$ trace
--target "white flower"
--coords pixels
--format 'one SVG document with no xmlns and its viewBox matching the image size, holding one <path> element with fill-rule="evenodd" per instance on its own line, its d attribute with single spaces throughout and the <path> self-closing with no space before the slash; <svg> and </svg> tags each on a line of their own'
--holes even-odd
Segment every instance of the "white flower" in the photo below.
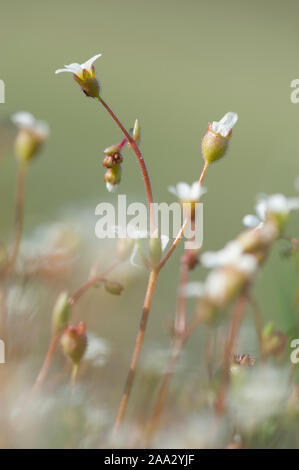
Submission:
<svg viewBox="0 0 299 470">
<path fill-rule="evenodd" d="M 46 139 L 50 133 L 50 129 L 48 123 L 44 121 L 38 120 L 29 112 L 22 111 L 16 113 L 12 115 L 11 119 L 14 124 L 21 129 L 27 130 L 35 135 L 41 139 Z"/>
<path fill-rule="evenodd" d="M 201 261 L 202 265 L 208 268 L 214 268 L 226 266 L 231 266 L 240 271 L 248 275 L 252 275 L 256 270 L 257 266 L 257 262 L 254 256 L 247 254 L 242 254 L 242 248 L 237 241 L 232 241 L 227 244 L 224 248 L 216 252 L 207 252 L 201 255 Z"/>
<path fill-rule="evenodd" d="M 92 333 L 88 333 L 88 344 L 87 349 L 85 355 L 85 359 L 92 361 L 95 366 L 103 366 L 107 363 L 108 357 L 110 353 L 110 346 L 108 342 L 102 338 Z"/>
<path fill-rule="evenodd" d="M 183 295 L 186 297 L 201 297 L 204 295 L 205 289 L 204 283 L 194 281 L 196 282 L 190 282 L 184 287 L 183 291 Z"/>
<path fill-rule="evenodd" d="M 257 199 L 257 203 L 255 207 L 257 216 L 253 215 L 246 215 L 243 219 L 243 224 L 248 227 L 254 227 L 264 222 L 266 218 L 267 214 L 276 214 L 287 215 L 293 210 L 299 209 L 299 198 L 287 198 L 282 194 L 278 194 L 270 195 L 260 194 Z"/>
<path fill-rule="evenodd" d="M 72 63 L 64 66 L 66 68 L 56 70 L 55 72 L 56 74 L 64 72 L 70 72 L 72 73 L 82 80 L 86 79 L 84 74 L 86 71 L 88 75 L 93 77 L 94 75 L 94 70 L 93 63 L 103 54 L 97 54 L 90 59 L 85 62 L 81 64 L 76 63 Z"/>
<path fill-rule="evenodd" d="M 168 189 L 171 193 L 178 197 L 179 200 L 189 202 L 194 202 L 199 201 L 200 197 L 205 193 L 207 192 L 207 189 L 201 186 L 201 184 L 197 181 L 190 185 L 189 184 L 182 182 L 179 183 L 175 186 L 169 186 Z"/>
<path fill-rule="evenodd" d="M 251 430 L 256 426 L 268 419 L 272 416 L 280 413 L 284 408 L 284 404 L 286 401 L 290 390 L 288 380 L 288 371 L 284 369 L 275 368 L 271 365 L 263 366 L 254 368 L 247 371 L 243 378 L 242 383 L 238 382 L 235 386 L 231 388 L 228 401 L 230 411 L 237 415 L 239 424 L 243 429 Z"/>
<path fill-rule="evenodd" d="M 224 271 L 219 270 L 215 270 L 210 273 L 207 278 L 204 287 L 204 296 L 205 296 L 220 305 L 226 302 L 227 294 L 229 287 L 229 281 L 228 277 Z"/>
<path fill-rule="evenodd" d="M 233 127 L 236 123 L 238 119 L 238 117 L 237 113 L 233 112 L 227 112 L 219 122 L 213 121 L 210 126 L 210 128 L 214 133 L 219 134 L 223 137 L 227 137 L 230 133 Z"/>
</svg>

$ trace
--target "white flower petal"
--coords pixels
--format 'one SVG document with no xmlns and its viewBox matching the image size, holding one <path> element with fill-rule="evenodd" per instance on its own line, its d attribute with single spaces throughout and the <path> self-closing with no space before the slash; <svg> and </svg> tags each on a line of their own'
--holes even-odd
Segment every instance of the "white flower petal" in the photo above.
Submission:
<svg viewBox="0 0 299 470">
<path fill-rule="evenodd" d="M 136 243 L 133 248 L 130 258 L 130 264 L 136 267 L 140 267 L 139 268 L 144 266 L 141 261 L 140 259 L 139 252 L 139 247 L 137 243 Z"/>
<path fill-rule="evenodd" d="M 161 235 L 161 242 L 162 252 L 164 251 L 167 246 L 169 242 L 169 237 L 166 235 Z"/>
<path fill-rule="evenodd" d="M 175 186 L 177 187 L 171 186 L 168 187 L 168 190 L 182 201 L 190 202 L 194 201 L 195 202 L 199 200 L 201 196 L 202 195 L 207 192 L 207 189 L 201 186 L 201 184 L 197 181 L 190 185 L 184 182 L 180 182 Z"/>
<path fill-rule="evenodd" d="M 98 54 L 94 56 L 90 59 L 85 62 L 86 63 L 81 64 L 81 68 L 84 69 L 88 70 L 88 72 L 91 68 L 93 64 L 98 58 L 102 56 L 102 54 Z"/>
<path fill-rule="evenodd" d="M 28 128 L 32 127 L 35 123 L 35 119 L 33 115 L 31 114 L 32 113 L 20 111 L 22 112 L 18 112 L 12 115 L 12 122 L 16 125 L 20 127 L 24 127 Z"/>
<path fill-rule="evenodd" d="M 189 198 L 190 194 L 190 187 L 187 183 L 183 182 L 179 182 L 177 185 L 177 191 L 179 199 L 183 200 L 187 200 Z"/>
<path fill-rule="evenodd" d="M 227 112 L 219 122 L 213 121 L 211 127 L 212 131 L 214 132 L 223 136 L 223 137 L 227 137 L 233 127 L 236 123 L 238 119 L 238 117 L 237 113 L 233 112 Z"/>
<path fill-rule="evenodd" d="M 246 214 L 248 215 L 245 215 L 242 221 L 243 225 L 250 228 L 253 228 L 259 225 L 260 224 L 260 220 L 257 216 L 250 214 Z"/>
<path fill-rule="evenodd" d="M 113 192 L 111 193 L 117 192 L 118 188 L 118 185 L 114 184 L 116 185 L 114 185 L 108 182 L 106 182 L 106 187 L 108 191 L 109 192 Z"/>
<path fill-rule="evenodd" d="M 64 68 L 62 69 L 57 69 L 55 72 L 55 74 L 58 74 L 64 72 L 69 72 L 74 73 L 69 69 Z"/>
<path fill-rule="evenodd" d="M 168 186 L 168 191 L 177 197 L 178 197 L 177 190 L 175 186 Z"/>
</svg>

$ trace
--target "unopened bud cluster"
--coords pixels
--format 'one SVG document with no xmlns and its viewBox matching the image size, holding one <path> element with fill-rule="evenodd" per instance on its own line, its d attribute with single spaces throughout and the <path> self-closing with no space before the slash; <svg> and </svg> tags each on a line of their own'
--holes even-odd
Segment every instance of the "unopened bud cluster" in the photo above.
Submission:
<svg viewBox="0 0 299 470">
<path fill-rule="evenodd" d="M 105 168 L 107 168 L 104 178 L 105 183 L 106 181 L 106 186 L 109 192 L 112 192 L 116 190 L 121 181 L 121 176 L 122 170 L 121 165 L 123 158 L 121 154 L 121 150 L 120 145 L 116 145 L 111 146 L 104 150 L 105 156 L 102 163 Z"/>
</svg>

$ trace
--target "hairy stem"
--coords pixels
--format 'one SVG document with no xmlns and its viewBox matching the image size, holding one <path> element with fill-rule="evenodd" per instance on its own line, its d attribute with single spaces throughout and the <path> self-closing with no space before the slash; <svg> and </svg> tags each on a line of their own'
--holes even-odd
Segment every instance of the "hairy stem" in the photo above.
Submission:
<svg viewBox="0 0 299 470">
<path fill-rule="evenodd" d="M 142 348 L 144 340 L 147 323 L 152 301 L 155 287 L 157 282 L 158 274 L 158 270 L 152 270 L 150 273 L 144 302 L 142 312 L 140 323 L 133 352 L 131 359 L 130 366 L 126 381 L 124 390 L 119 407 L 114 426 L 114 432 L 116 432 L 120 426 L 123 420 L 127 407 L 129 398 L 131 393 Z"/>
</svg>

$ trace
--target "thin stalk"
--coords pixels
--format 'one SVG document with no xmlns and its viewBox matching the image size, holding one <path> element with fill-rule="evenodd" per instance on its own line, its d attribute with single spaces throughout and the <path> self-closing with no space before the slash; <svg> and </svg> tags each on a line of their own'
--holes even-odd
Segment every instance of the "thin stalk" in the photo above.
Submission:
<svg viewBox="0 0 299 470">
<path fill-rule="evenodd" d="M 181 261 L 179 279 L 178 295 L 177 304 L 177 313 L 176 313 L 174 329 L 176 335 L 181 335 L 185 332 L 186 326 L 186 301 L 185 288 L 188 281 L 189 268 L 187 263 L 182 260 Z"/>
<path fill-rule="evenodd" d="M 112 110 L 106 102 L 100 97 L 98 99 L 110 115 L 122 132 L 130 144 L 138 160 L 143 178 L 147 197 L 148 207 L 150 218 L 150 233 L 153 234 L 155 226 L 153 201 L 153 197 L 150 179 L 146 165 L 144 159 L 140 150 L 134 139 L 130 135 L 126 129 Z"/>
<path fill-rule="evenodd" d="M 71 295 L 70 300 L 70 305 L 73 306 L 90 287 L 92 287 L 100 282 L 105 282 L 107 279 L 104 277 L 108 274 L 119 265 L 119 261 L 117 261 L 106 270 L 99 275 L 94 276 L 89 279 L 84 283 Z"/>
<path fill-rule="evenodd" d="M 157 282 L 158 276 L 158 270 L 151 270 L 149 278 L 145 298 L 143 306 L 141 318 L 137 335 L 135 345 L 131 359 L 130 366 L 126 381 L 124 390 L 119 407 L 115 422 L 113 431 L 116 432 L 119 428 L 123 420 L 127 407 L 129 398 L 131 393 L 142 348 L 144 340 L 147 323 L 150 310 L 152 302 L 154 291 Z"/>
<path fill-rule="evenodd" d="M 5 284 L 1 287 L 0 294 L 0 317 L 1 331 L 0 338 L 4 341 L 6 352 L 6 357 L 7 355 L 7 351 L 8 347 L 7 340 L 7 294 L 7 288 Z"/>
<path fill-rule="evenodd" d="M 33 388 L 34 391 L 38 390 L 44 381 L 47 375 L 56 347 L 58 340 L 59 335 L 57 333 L 53 333 L 50 342 L 46 356 L 44 362 L 35 382 Z"/>
<path fill-rule="evenodd" d="M 78 363 L 74 363 L 72 367 L 71 380 L 71 395 L 73 396 L 74 393 L 77 380 L 79 365 Z"/>
<path fill-rule="evenodd" d="M 12 270 L 15 264 L 18 254 L 22 235 L 23 229 L 24 211 L 25 189 L 26 178 L 27 170 L 27 162 L 18 162 L 17 177 L 16 187 L 15 206 L 14 238 L 12 250 L 7 262 L 2 271 L 0 277 L 3 278 Z"/>
<path fill-rule="evenodd" d="M 222 380 L 219 391 L 215 406 L 216 410 L 218 414 L 222 414 L 225 409 L 225 403 L 230 377 L 230 368 L 234 345 L 239 332 L 247 300 L 247 296 L 244 291 L 239 298 L 236 304 L 232 319 L 230 333 L 226 344 L 223 367 L 223 371 Z"/>
<path fill-rule="evenodd" d="M 183 237 L 184 232 L 187 226 L 189 220 L 190 219 L 186 218 L 183 223 L 176 237 L 168 251 L 165 255 L 161 260 L 158 266 L 158 268 L 160 271 L 171 256 Z M 205 163 L 204 167 L 201 173 L 199 180 L 198 180 L 201 185 L 205 177 L 209 164 Z"/>
</svg>

